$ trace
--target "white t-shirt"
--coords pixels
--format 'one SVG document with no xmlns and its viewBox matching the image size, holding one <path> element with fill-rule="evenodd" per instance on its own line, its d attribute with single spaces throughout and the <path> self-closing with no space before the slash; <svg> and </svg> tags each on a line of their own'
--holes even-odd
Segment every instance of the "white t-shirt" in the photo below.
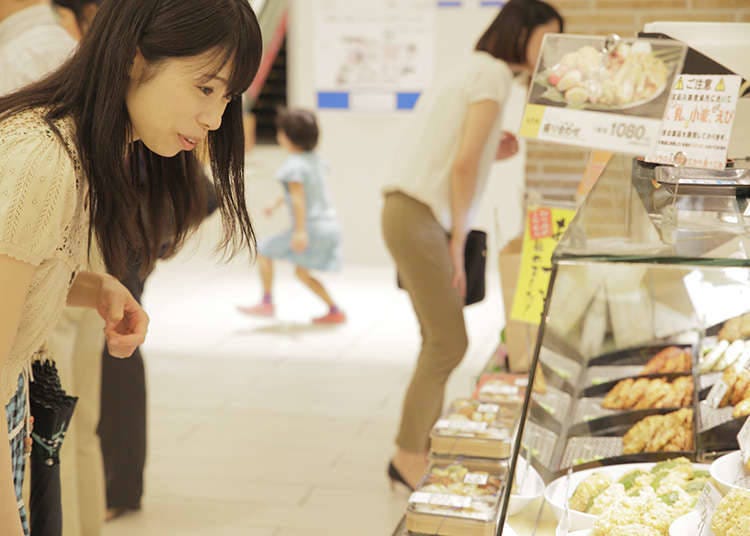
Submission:
<svg viewBox="0 0 750 536">
<path fill-rule="evenodd" d="M 468 217 L 469 225 L 475 217 L 502 134 L 502 110 L 511 88 L 513 76 L 507 64 L 487 53 L 474 51 L 465 64 L 420 97 L 415 110 L 415 115 L 393 158 L 394 164 L 385 183 L 384 192 L 400 191 L 428 205 L 436 218 L 447 231 L 451 229 L 451 218 L 450 185 L 452 168 L 459 146 L 463 127 L 470 104 L 491 99 L 500 104 L 501 109 L 482 152 L 478 168 L 477 189 Z"/>
<path fill-rule="evenodd" d="M 38 80 L 59 67 L 75 50 L 77 43 L 58 22 L 52 7 L 46 4 L 41 4 L 21 10 L 0 22 L 0 96 L 9 93 Z"/>
</svg>

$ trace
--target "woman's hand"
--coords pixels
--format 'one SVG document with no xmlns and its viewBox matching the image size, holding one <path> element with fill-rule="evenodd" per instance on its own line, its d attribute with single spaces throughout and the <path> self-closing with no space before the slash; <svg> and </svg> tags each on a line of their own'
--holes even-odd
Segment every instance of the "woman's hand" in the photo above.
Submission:
<svg viewBox="0 0 750 536">
<path fill-rule="evenodd" d="M 466 297 L 466 287 L 467 286 L 465 270 L 465 237 L 454 235 L 450 241 L 449 246 L 450 254 L 453 270 L 452 286 L 457 290 L 462 299 Z"/>
<path fill-rule="evenodd" d="M 496 155 L 496 160 L 503 160 L 514 156 L 519 151 L 519 143 L 517 137 L 510 132 L 504 131 Z"/>
<path fill-rule="evenodd" d="M 291 247 L 294 252 L 299 253 L 304 252 L 307 248 L 309 243 L 309 239 L 308 234 L 306 230 L 298 230 L 293 232 L 291 240 Z"/>
<path fill-rule="evenodd" d="M 105 321 L 105 327 L 104 331 L 109 352 L 113 357 L 123 358 L 130 357 L 136 349 L 145 341 L 149 320 L 148 316 L 126 287 L 113 277 L 104 275 L 97 299 L 96 310 Z"/>
</svg>

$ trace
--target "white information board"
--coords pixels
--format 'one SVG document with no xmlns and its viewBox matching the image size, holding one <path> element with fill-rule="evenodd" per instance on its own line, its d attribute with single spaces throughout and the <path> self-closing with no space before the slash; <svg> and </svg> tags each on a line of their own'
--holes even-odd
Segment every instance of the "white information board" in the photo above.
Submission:
<svg viewBox="0 0 750 536">
<path fill-rule="evenodd" d="M 656 147 L 646 159 L 650 162 L 721 170 L 726 167 L 727 155 L 733 123 L 735 118 L 741 82 L 741 77 L 726 75 L 680 75 L 674 84 L 662 125 L 661 133 Z"/>
<path fill-rule="evenodd" d="M 317 7 L 315 21 L 315 71 L 318 109 L 391 111 L 413 109 L 421 92 L 432 83 L 434 68 L 434 53 L 436 34 L 434 0 L 314 0 Z"/>
</svg>

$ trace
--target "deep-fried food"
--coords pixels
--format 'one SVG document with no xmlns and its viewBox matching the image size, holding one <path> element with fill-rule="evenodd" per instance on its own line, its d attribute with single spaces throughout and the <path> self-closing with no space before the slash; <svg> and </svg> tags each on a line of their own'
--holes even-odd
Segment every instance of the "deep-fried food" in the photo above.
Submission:
<svg viewBox="0 0 750 536">
<path fill-rule="evenodd" d="M 718 337 L 719 340 L 725 340 L 731 342 L 742 338 L 742 333 L 741 329 L 742 325 L 742 317 L 738 317 L 726 321 L 724 325 L 719 332 Z"/>
<path fill-rule="evenodd" d="M 664 415 L 657 415 L 646 417 L 634 425 L 626 434 L 623 439 L 623 454 L 631 454 L 645 452 L 670 452 L 693 451 L 693 409 L 686 408 Z"/>
<path fill-rule="evenodd" d="M 634 407 L 634 409 L 646 409 L 659 407 L 663 407 L 661 403 L 664 403 L 665 399 L 669 400 L 672 390 L 670 384 L 663 379 L 658 379 L 650 382 L 650 383 L 643 397 L 638 401 Z"/>
<path fill-rule="evenodd" d="M 613 389 L 606 395 L 601 407 L 609 409 L 619 409 L 623 407 L 624 401 L 624 396 L 632 386 L 635 380 L 631 379 L 626 379 L 617 383 Z"/>
<path fill-rule="evenodd" d="M 750 374 L 745 371 L 741 371 L 737 376 L 736 380 L 731 390 L 732 391 L 729 403 L 730 405 L 735 406 L 747 398 L 748 392 L 748 388 L 750 388 Z"/>
<path fill-rule="evenodd" d="M 644 368 L 641 374 L 663 374 L 677 372 L 690 372 L 692 369 L 692 358 L 690 350 L 674 346 L 670 346 L 661 351 L 651 358 Z"/>
<path fill-rule="evenodd" d="M 726 407 L 731 400 L 734 389 L 734 386 L 737 381 L 738 377 L 738 371 L 732 367 L 725 370 L 722 378 L 724 382 L 728 387 L 726 392 L 719 404 L 719 407 Z"/>
<path fill-rule="evenodd" d="M 725 322 L 718 334 L 718 339 L 733 342 L 740 339 L 750 338 L 750 312 L 740 317 L 733 318 Z"/>
<path fill-rule="evenodd" d="M 650 439 L 659 427 L 661 423 L 662 416 L 649 416 L 640 421 L 627 432 L 623 439 L 623 454 L 629 454 L 643 452 L 646 448 Z"/>
<path fill-rule="evenodd" d="M 647 378 L 631 379 L 622 380 L 606 395 L 602 403 L 603 408 L 617 410 L 663 408 L 677 408 L 691 405 L 693 396 L 693 381 L 692 377 L 687 376 L 678 378 L 670 383 L 664 378 L 651 379 Z"/>
<path fill-rule="evenodd" d="M 725 407 L 729 405 L 736 406 L 750 397 L 750 370 L 745 369 L 739 370 L 731 367 L 724 371 L 722 380 L 728 387 L 727 391 L 720 402 L 719 407 Z"/>
<path fill-rule="evenodd" d="M 634 383 L 630 389 L 624 394 L 624 400 L 623 404 L 624 408 L 633 408 L 640 399 L 645 395 L 646 391 L 651 383 L 651 380 L 644 378 L 639 378 Z"/>
<path fill-rule="evenodd" d="M 738 403 L 734 408 L 733 413 L 733 418 L 737 418 L 744 417 L 750 415 L 750 398 L 747 398 Z"/>
<path fill-rule="evenodd" d="M 674 405 L 670 406 L 662 406 L 665 407 L 687 407 L 692 405 L 693 401 L 694 388 L 693 379 L 690 377 L 679 377 L 672 383 L 673 389 L 673 393 L 675 396 Z M 680 399 L 680 393 L 682 396 Z"/>
</svg>

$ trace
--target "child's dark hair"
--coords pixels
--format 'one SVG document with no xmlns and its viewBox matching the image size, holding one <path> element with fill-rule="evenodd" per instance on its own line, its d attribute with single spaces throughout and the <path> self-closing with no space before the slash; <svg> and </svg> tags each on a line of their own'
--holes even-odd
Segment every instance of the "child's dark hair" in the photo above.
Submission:
<svg viewBox="0 0 750 536">
<path fill-rule="evenodd" d="M 317 146 L 319 137 L 319 129 L 315 115 L 311 111 L 300 109 L 280 109 L 277 115 L 276 122 L 276 128 L 284 133 L 294 146 L 306 152 L 314 150 Z"/>
</svg>

